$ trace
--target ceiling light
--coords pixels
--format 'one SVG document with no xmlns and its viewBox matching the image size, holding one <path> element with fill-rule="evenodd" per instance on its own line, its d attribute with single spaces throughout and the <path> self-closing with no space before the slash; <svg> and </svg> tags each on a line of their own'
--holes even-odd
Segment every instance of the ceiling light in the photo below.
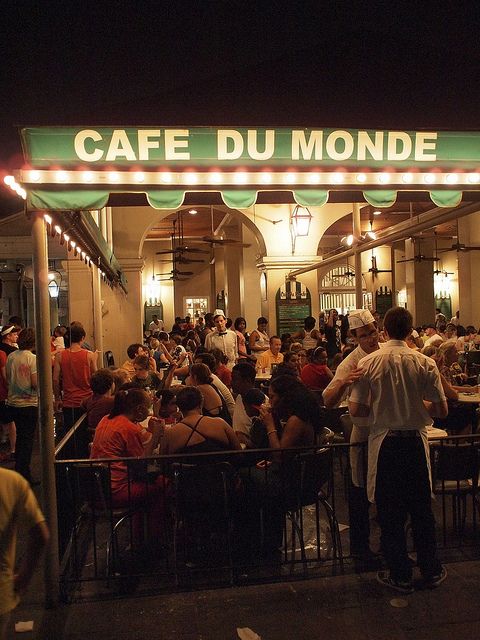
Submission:
<svg viewBox="0 0 480 640">
<path fill-rule="evenodd" d="M 409 172 L 402 174 L 402 182 L 407 184 L 412 182 L 413 178 L 413 174 Z"/>
<path fill-rule="evenodd" d="M 382 184 L 386 184 L 390 182 L 390 174 L 385 172 L 383 173 L 379 173 L 378 176 L 378 181 Z"/>
<path fill-rule="evenodd" d="M 474 184 L 478 183 L 480 180 L 480 174 L 478 173 L 472 173 L 468 174 L 468 182 Z"/>
<path fill-rule="evenodd" d="M 239 171 L 234 173 L 234 180 L 236 184 L 243 184 L 247 183 L 248 179 L 248 175 L 245 171 Z"/>
<path fill-rule="evenodd" d="M 331 182 L 334 184 L 342 184 L 344 181 L 344 177 L 343 173 L 336 171 L 338 172 L 334 172 L 331 177 Z"/>
<path fill-rule="evenodd" d="M 261 182 L 265 184 L 270 184 L 272 181 L 272 175 L 270 172 L 266 171 L 265 171 L 261 173 Z"/>
<path fill-rule="evenodd" d="M 115 171 L 108 173 L 108 178 L 110 182 L 116 183 L 119 182 L 120 178 L 120 176 L 118 172 L 113 172 Z"/>
<path fill-rule="evenodd" d="M 143 183 L 145 180 L 145 174 L 142 172 L 135 172 L 134 174 L 134 178 L 137 183 Z"/>
<path fill-rule="evenodd" d="M 320 173 L 316 172 L 311 172 L 313 173 L 308 174 L 308 182 L 311 184 L 318 184 L 320 181 Z"/>
<path fill-rule="evenodd" d="M 284 175 L 284 183 L 289 184 L 293 184 L 296 180 L 296 174 L 292 172 L 289 172 Z"/>
<path fill-rule="evenodd" d="M 373 214 L 373 215 L 377 216 L 382 214 L 383 213 L 379 210 L 376 210 L 372 212 Z"/>
<path fill-rule="evenodd" d="M 220 184 L 222 181 L 222 175 L 220 172 L 216 171 L 210 174 L 210 182 L 214 184 Z"/>
<path fill-rule="evenodd" d="M 192 171 L 186 171 L 184 174 L 185 183 L 188 184 L 197 184 L 198 180 L 198 177 L 196 173 Z"/>
<path fill-rule="evenodd" d="M 445 182 L 448 184 L 456 184 L 458 181 L 458 175 L 454 173 L 449 173 L 451 174 L 447 174 L 445 178 Z"/>
<path fill-rule="evenodd" d="M 192 215 L 196 215 L 198 212 L 197 210 L 192 208 L 193 209 L 191 209 L 187 212 Z"/>
<path fill-rule="evenodd" d="M 172 174 L 169 172 L 162 172 L 160 175 L 162 182 L 169 183 L 172 181 Z"/>
<path fill-rule="evenodd" d="M 57 182 L 61 182 L 63 183 L 67 181 L 68 179 L 68 175 L 66 171 L 61 170 L 56 172 L 56 178 Z"/>
<path fill-rule="evenodd" d="M 359 183 L 365 183 L 367 179 L 367 177 L 365 173 L 358 173 L 356 177 L 356 181 Z"/>
<path fill-rule="evenodd" d="M 436 179 L 436 178 L 435 174 L 431 173 L 428 173 L 424 175 L 423 179 L 426 184 L 431 184 L 435 183 Z"/>
<path fill-rule="evenodd" d="M 30 174 L 30 180 L 33 182 L 37 182 L 39 181 L 41 176 L 40 172 L 36 170 L 31 170 L 29 176 Z"/>
<path fill-rule="evenodd" d="M 92 183 L 94 179 L 94 175 L 93 172 L 89 171 L 84 171 L 83 174 L 83 181 L 86 183 Z"/>
</svg>

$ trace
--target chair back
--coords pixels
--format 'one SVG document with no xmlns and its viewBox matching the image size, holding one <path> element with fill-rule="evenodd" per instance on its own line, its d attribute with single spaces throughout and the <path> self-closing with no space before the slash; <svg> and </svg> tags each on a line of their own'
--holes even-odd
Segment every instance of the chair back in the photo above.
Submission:
<svg viewBox="0 0 480 640">
<path fill-rule="evenodd" d="M 318 498 L 319 492 L 324 490 L 327 494 L 329 490 L 327 488 L 330 483 L 332 478 L 333 448 L 327 447 L 308 452 L 300 453 L 296 455 L 293 461 L 292 478 L 292 487 L 297 507 L 304 506 L 315 503 Z"/>
<path fill-rule="evenodd" d="M 439 484 L 445 481 L 454 481 L 456 482 L 468 480 L 472 482 L 472 489 L 478 486 L 479 460 L 479 452 L 478 447 L 474 444 L 458 444 L 442 443 L 441 445 L 433 447 L 433 459 L 432 472 L 434 484 Z"/>
<path fill-rule="evenodd" d="M 115 366 L 115 361 L 113 353 L 110 349 L 104 353 L 104 363 L 106 368 Z"/>
</svg>

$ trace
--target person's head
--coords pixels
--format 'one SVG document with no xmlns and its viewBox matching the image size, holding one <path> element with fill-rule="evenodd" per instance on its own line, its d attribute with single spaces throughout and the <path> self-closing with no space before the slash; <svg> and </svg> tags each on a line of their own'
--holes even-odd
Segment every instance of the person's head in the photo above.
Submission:
<svg viewBox="0 0 480 640">
<path fill-rule="evenodd" d="M 148 356 L 142 354 L 135 357 L 133 361 L 133 365 L 135 372 L 135 378 L 139 380 L 144 380 L 148 378 L 149 372 L 149 360 Z"/>
<path fill-rule="evenodd" d="M 158 315 L 157 314 L 153 314 L 152 317 L 152 321 L 156 323 L 157 323 L 158 319 Z"/>
<path fill-rule="evenodd" d="M 169 337 L 167 332 L 163 331 L 161 331 L 157 334 L 157 338 L 161 343 L 167 342 L 169 341 Z"/>
<path fill-rule="evenodd" d="M 433 345 L 427 345 L 421 350 L 422 354 L 431 358 L 438 362 L 440 359 L 439 349 L 437 346 Z"/>
<path fill-rule="evenodd" d="M 214 325 L 213 317 L 213 313 L 209 312 L 207 312 L 204 318 L 206 327 L 211 328 L 212 328 L 216 325 Z"/>
<path fill-rule="evenodd" d="M 356 309 L 349 312 L 348 318 L 349 328 L 352 335 L 363 350 L 367 353 L 371 353 L 378 348 L 379 335 L 376 322 L 371 312 L 366 309 Z"/>
<path fill-rule="evenodd" d="M 210 384 L 212 381 L 211 372 L 208 366 L 202 363 L 198 363 L 193 365 L 190 372 L 191 378 L 194 385 Z"/>
<path fill-rule="evenodd" d="M 436 308 L 435 310 L 436 314 L 441 314 L 441 310 L 440 308 Z"/>
<path fill-rule="evenodd" d="M 234 394 L 242 394 L 253 387 L 255 383 L 256 372 L 254 366 L 246 362 L 240 362 L 233 367 L 232 372 L 232 377 L 231 381 L 232 389 Z"/>
<path fill-rule="evenodd" d="M 71 322 L 70 329 L 70 343 L 82 343 L 85 338 L 86 334 L 85 330 L 83 326 L 80 322 Z"/>
<path fill-rule="evenodd" d="M 312 363 L 320 364 L 322 365 L 326 365 L 327 363 L 327 353 L 325 348 L 320 346 L 313 350 L 313 351 L 311 359 Z"/>
<path fill-rule="evenodd" d="M 242 400 L 246 414 L 250 417 L 254 417 L 259 415 L 260 406 L 265 403 L 265 396 L 261 390 L 257 388 L 252 388 L 247 391 L 241 394 Z"/>
<path fill-rule="evenodd" d="M 438 333 L 442 334 L 445 332 L 447 324 L 445 322 L 441 321 L 439 321 L 437 325 L 437 329 Z"/>
<path fill-rule="evenodd" d="M 472 325 L 467 325 L 465 331 L 466 329 L 466 336 L 471 337 L 471 336 L 475 336 L 477 332 L 474 326 Z"/>
<path fill-rule="evenodd" d="M 56 337 L 62 337 L 66 334 L 67 330 L 67 328 L 63 325 L 58 325 L 54 328 L 53 332 L 53 336 Z"/>
<path fill-rule="evenodd" d="M 292 349 L 292 353 L 297 353 L 298 356 L 299 366 L 301 368 L 307 364 L 308 360 L 307 353 L 305 349 L 302 348 L 294 352 Z"/>
<path fill-rule="evenodd" d="M 293 371 L 298 372 L 299 362 L 299 360 L 298 353 L 289 351 L 284 354 L 284 357 L 283 364 L 290 369 L 295 370 Z"/>
<path fill-rule="evenodd" d="M 445 365 L 449 367 L 456 362 L 458 362 L 458 353 L 456 347 L 454 343 L 450 342 L 451 343 L 444 343 L 439 346 L 438 349 L 439 354 L 443 361 Z"/>
<path fill-rule="evenodd" d="M 268 323 L 268 319 L 267 318 L 262 316 L 257 319 L 257 326 L 258 330 L 264 333 L 266 332 Z"/>
<path fill-rule="evenodd" d="M 204 318 L 201 316 L 199 316 L 196 321 L 196 324 L 200 327 L 204 325 Z"/>
<path fill-rule="evenodd" d="M 309 316 L 305 318 L 304 323 L 304 327 L 305 331 L 310 331 L 314 329 L 316 323 L 316 319 L 311 316 Z"/>
<path fill-rule="evenodd" d="M 144 351 L 143 345 L 139 343 L 134 343 L 130 345 L 129 345 L 127 349 L 127 354 L 130 360 L 132 360 L 138 355 L 143 355 Z"/>
<path fill-rule="evenodd" d="M 23 321 L 21 317 L 17 315 L 14 315 L 9 318 L 8 324 L 12 324 L 16 326 L 18 328 L 18 332 L 23 326 Z"/>
<path fill-rule="evenodd" d="M 456 327 L 453 323 L 448 323 L 446 326 L 444 333 L 447 340 L 449 340 L 455 337 L 456 337 Z"/>
<path fill-rule="evenodd" d="M 18 348 L 21 350 L 32 350 L 35 346 L 35 332 L 33 328 L 24 328 L 19 332 L 17 342 Z"/>
<path fill-rule="evenodd" d="M 108 393 L 109 396 L 113 390 L 114 382 L 114 377 L 112 371 L 108 369 L 104 368 L 100 369 L 93 373 L 90 379 L 90 387 L 94 394 L 100 395 L 104 395 Z"/>
<path fill-rule="evenodd" d="M 200 391 L 196 387 L 188 386 L 183 388 L 177 393 L 176 400 L 177 406 L 178 408 L 184 416 L 191 411 L 201 412 L 203 404 L 203 397 Z"/>
<path fill-rule="evenodd" d="M 320 417 L 319 412 L 319 405 L 314 395 L 305 386 L 301 381 L 291 375 L 281 375 L 271 379 L 269 390 L 269 396 L 273 414 L 278 419 L 288 419 L 290 416 L 295 415 L 302 420 L 306 422 L 310 422 L 314 427 L 318 425 Z"/>
<path fill-rule="evenodd" d="M 215 359 L 216 367 L 217 367 L 222 364 L 225 365 L 228 360 L 228 359 L 222 351 L 218 348 L 212 348 L 211 353 Z"/>
<path fill-rule="evenodd" d="M 178 411 L 176 396 L 171 390 L 165 389 L 160 392 L 157 392 L 157 396 L 160 400 L 160 404 L 159 413 L 160 417 L 166 418 L 174 416 Z"/>
<path fill-rule="evenodd" d="M 302 343 L 298 342 L 293 342 L 290 344 L 290 348 L 289 350 L 293 352 L 297 352 L 297 353 L 304 349 Z"/>
<path fill-rule="evenodd" d="M 433 336 L 436 332 L 436 328 L 434 324 L 429 324 L 425 326 L 425 334 L 428 338 L 429 337 Z"/>
<path fill-rule="evenodd" d="M 218 332 L 220 333 L 225 331 L 226 329 L 226 318 L 223 311 L 217 309 L 215 312 L 213 319 L 214 325 Z"/>
<path fill-rule="evenodd" d="M 129 387 L 121 389 L 114 395 L 114 405 L 112 410 L 109 415 L 109 419 L 121 415 L 126 417 L 133 422 L 141 422 L 148 417 L 151 405 L 151 400 L 147 393 L 142 389 Z"/>
<path fill-rule="evenodd" d="M 406 309 L 402 307 L 393 307 L 387 311 L 384 320 L 384 329 L 390 339 L 399 340 L 404 340 L 411 333 L 413 326 L 413 318 L 411 313 Z"/>
<path fill-rule="evenodd" d="M 205 364 L 209 369 L 211 373 L 214 373 L 216 367 L 216 363 L 215 359 L 212 354 L 212 353 L 204 351 L 199 351 L 197 350 L 194 357 L 194 364 Z"/>
<path fill-rule="evenodd" d="M 149 344 L 151 349 L 154 350 L 158 349 L 158 348 L 160 344 L 159 340 L 156 338 L 151 338 Z"/>
<path fill-rule="evenodd" d="M 245 318 L 241 317 L 237 317 L 234 322 L 234 326 L 235 330 L 240 331 L 242 334 L 246 329 L 246 322 Z"/>
<path fill-rule="evenodd" d="M 270 351 L 276 356 L 280 352 L 281 346 L 281 339 L 277 336 L 273 336 L 269 338 L 269 343 Z"/>
<path fill-rule="evenodd" d="M 8 324 L 2 328 L 1 337 L 3 342 L 10 344 L 16 344 L 19 336 L 20 330 L 16 325 L 12 324 Z"/>
</svg>

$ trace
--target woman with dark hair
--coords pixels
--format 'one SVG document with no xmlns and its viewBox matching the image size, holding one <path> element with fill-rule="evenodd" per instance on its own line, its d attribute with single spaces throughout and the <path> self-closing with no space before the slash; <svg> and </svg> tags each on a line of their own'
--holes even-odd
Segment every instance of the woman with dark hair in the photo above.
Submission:
<svg viewBox="0 0 480 640">
<path fill-rule="evenodd" d="M 165 455 L 180 453 L 201 453 L 225 450 L 240 450 L 241 448 L 238 438 L 233 430 L 223 419 L 216 417 L 211 417 L 202 413 L 203 405 L 203 395 L 197 387 L 185 387 L 177 393 L 177 405 L 183 416 L 177 424 L 166 432 L 161 444 L 161 453 Z"/>
<path fill-rule="evenodd" d="M 190 384 L 199 389 L 203 397 L 203 414 L 212 417 L 221 417 L 231 425 L 231 417 L 223 397 L 213 383 L 213 379 L 209 367 L 205 364 L 199 363 L 192 365 L 190 373 Z"/>
<path fill-rule="evenodd" d="M 5 403 L 9 408 L 10 416 L 16 427 L 16 439 L 15 470 L 33 485 L 30 467 L 34 438 L 38 417 L 37 375 L 36 356 L 32 352 L 35 347 L 35 333 L 33 328 L 25 328 L 20 331 L 17 341 L 18 349 L 9 354 L 6 363 L 6 375 L 8 386 L 8 395 Z"/>
<path fill-rule="evenodd" d="M 112 411 L 100 421 L 96 429 L 90 456 L 91 459 L 112 458 L 141 458 L 150 456 L 157 446 L 164 427 L 164 421 L 154 417 L 150 418 L 147 429 L 143 429 L 139 424 L 148 417 L 152 400 L 144 390 L 136 388 L 121 389 L 116 393 Z M 158 476 L 153 483 L 135 478 L 135 470 L 122 460 L 116 460 L 110 464 L 112 506 L 117 507 L 134 506 L 145 503 L 150 519 L 151 532 L 154 538 L 160 535 L 163 516 L 163 499 L 165 487 L 164 477 Z M 136 538 L 141 534 L 141 522 L 135 522 Z"/>
<path fill-rule="evenodd" d="M 318 391 L 323 391 L 328 385 L 333 378 L 333 374 L 327 365 L 327 353 L 325 348 L 321 347 L 317 347 L 313 352 L 311 357 L 311 361 L 304 366 L 301 371 L 301 379 L 307 388 Z"/>
<path fill-rule="evenodd" d="M 158 409 L 158 416 L 165 420 L 165 425 L 171 425 L 176 423 L 180 417 L 176 399 L 176 394 L 168 389 L 164 389 L 156 393 L 157 397 L 160 401 L 160 405 Z"/>
<path fill-rule="evenodd" d="M 279 376 L 286 375 L 293 376 L 297 379 L 299 379 L 300 372 L 299 367 L 299 361 L 298 354 L 295 352 L 288 351 L 284 353 L 284 361 L 278 364 L 272 373 L 272 379 L 273 379 Z"/>
<path fill-rule="evenodd" d="M 237 336 L 237 345 L 238 355 L 239 361 L 243 360 L 248 359 L 249 356 L 247 350 L 245 333 L 247 324 L 245 318 L 241 317 L 237 317 L 234 322 L 234 329 Z"/>
</svg>

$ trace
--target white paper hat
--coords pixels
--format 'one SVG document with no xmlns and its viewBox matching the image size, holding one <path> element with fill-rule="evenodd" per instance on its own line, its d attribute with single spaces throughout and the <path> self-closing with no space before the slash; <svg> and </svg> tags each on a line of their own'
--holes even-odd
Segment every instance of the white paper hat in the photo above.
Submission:
<svg viewBox="0 0 480 640">
<path fill-rule="evenodd" d="M 225 318 L 226 318 L 225 313 L 224 311 L 220 309 L 216 309 L 213 314 L 213 316 L 214 320 L 217 316 L 222 316 Z"/>
<path fill-rule="evenodd" d="M 412 338 L 416 339 L 419 338 L 419 334 L 418 333 L 414 328 L 411 333 Z"/>
<path fill-rule="evenodd" d="M 365 309 L 356 309 L 350 311 L 348 315 L 349 329 L 356 329 L 361 327 L 375 322 L 374 318 L 370 311 Z"/>
</svg>

